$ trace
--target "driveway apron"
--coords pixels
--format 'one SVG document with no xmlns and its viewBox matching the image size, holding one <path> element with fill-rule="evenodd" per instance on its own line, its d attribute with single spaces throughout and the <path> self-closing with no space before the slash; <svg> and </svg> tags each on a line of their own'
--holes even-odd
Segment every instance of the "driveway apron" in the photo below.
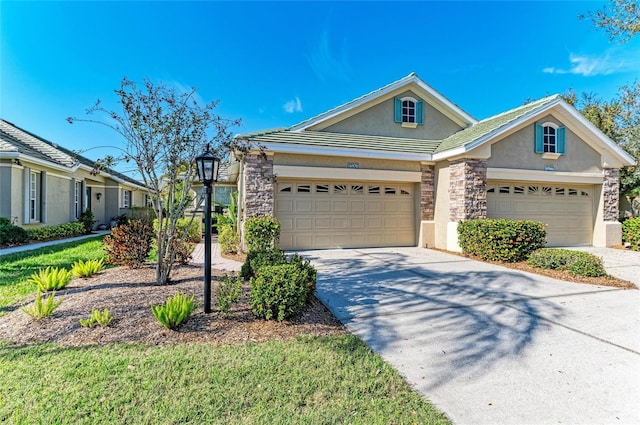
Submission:
<svg viewBox="0 0 640 425">
<path fill-rule="evenodd" d="M 366 249 L 313 251 L 302 252 L 318 269 L 317 295 L 340 320 L 403 375 L 413 387 L 459 424 L 639 424 L 640 418 L 640 292 L 565 282 L 480 262 L 441 252 L 416 248 Z"/>
</svg>

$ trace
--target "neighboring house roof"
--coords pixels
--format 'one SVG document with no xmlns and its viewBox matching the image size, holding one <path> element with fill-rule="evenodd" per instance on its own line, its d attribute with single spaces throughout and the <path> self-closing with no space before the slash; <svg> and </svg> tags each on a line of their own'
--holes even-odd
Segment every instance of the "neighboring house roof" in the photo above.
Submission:
<svg viewBox="0 0 640 425">
<path fill-rule="evenodd" d="M 95 166 L 95 162 L 72 151 L 21 128 L 3 119 L 0 119 L 0 153 L 17 154 L 48 163 L 53 166 L 60 167 L 72 172 L 80 166 L 84 166 L 85 169 L 93 169 Z M 121 183 L 125 183 L 144 188 L 143 184 L 137 180 L 111 169 L 106 169 L 101 172 Z"/>
</svg>

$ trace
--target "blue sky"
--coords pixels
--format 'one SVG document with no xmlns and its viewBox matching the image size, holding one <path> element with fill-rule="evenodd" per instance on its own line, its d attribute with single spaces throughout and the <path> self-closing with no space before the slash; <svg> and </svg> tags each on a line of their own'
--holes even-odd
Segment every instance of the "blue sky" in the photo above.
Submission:
<svg viewBox="0 0 640 425">
<path fill-rule="evenodd" d="M 579 20 L 576 15 L 600 8 L 605 2 L 571 1 L 505 2 L 209 2 L 60 2 L 0 1 L 0 116 L 27 130 L 74 150 L 122 143 L 115 133 L 94 124 L 67 124 L 67 116 L 81 116 L 99 98 L 108 106 L 117 108 L 114 92 L 123 76 L 140 83 L 145 78 L 179 87 L 196 87 L 202 100 L 221 100 L 217 112 L 226 118 L 242 118 L 243 124 L 233 132 L 237 133 L 289 126 L 416 72 L 424 81 L 479 120 L 522 104 L 526 98 L 537 98 L 571 89 L 596 93 L 603 99 L 611 99 L 620 85 L 640 79 L 640 37 L 625 44 L 610 43 L 606 33 L 595 30 L 589 20 Z M 93 149 L 84 154 L 94 159 L 105 155 L 105 150 Z"/>
</svg>

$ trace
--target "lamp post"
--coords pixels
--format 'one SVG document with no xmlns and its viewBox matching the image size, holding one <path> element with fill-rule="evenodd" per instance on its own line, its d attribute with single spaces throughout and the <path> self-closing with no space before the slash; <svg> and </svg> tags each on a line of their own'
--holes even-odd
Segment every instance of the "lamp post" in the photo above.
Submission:
<svg viewBox="0 0 640 425">
<path fill-rule="evenodd" d="M 195 158 L 199 181 L 204 184 L 205 188 L 205 255 L 204 296 L 204 313 L 211 313 L 211 204 L 212 184 L 217 181 L 218 177 L 219 166 L 220 160 L 211 153 L 209 145 L 207 145 L 206 151 L 202 154 Z"/>
</svg>

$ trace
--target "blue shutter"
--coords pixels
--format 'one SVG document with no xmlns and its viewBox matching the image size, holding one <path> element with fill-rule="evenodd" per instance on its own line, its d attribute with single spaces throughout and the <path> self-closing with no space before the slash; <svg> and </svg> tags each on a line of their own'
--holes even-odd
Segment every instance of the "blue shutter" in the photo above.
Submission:
<svg viewBox="0 0 640 425">
<path fill-rule="evenodd" d="M 402 123 L 402 103 L 400 99 L 395 97 L 394 102 L 394 121 L 398 123 Z"/>
<path fill-rule="evenodd" d="M 534 149 L 535 153 L 544 153 L 543 140 L 543 128 L 540 124 L 536 123 L 535 124 L 535 132 L 534 130 L 535 138 L 535 142 Z"/>
<path fill-rule="evenodd" d="M 566 145 L 565 142 L 565 138 L 566 128 L 564 127 L 559 127 L 556 131 L 556 153 L 563 154 L 565 154 Z"/>
<path fill-rule="evenodd" d="M 416 103 L 416 107 L 415 111 L 416 115 L 416 123 L 419 124 L 423 124 L 423 101 L 417 101 Z"/>
</svg>

